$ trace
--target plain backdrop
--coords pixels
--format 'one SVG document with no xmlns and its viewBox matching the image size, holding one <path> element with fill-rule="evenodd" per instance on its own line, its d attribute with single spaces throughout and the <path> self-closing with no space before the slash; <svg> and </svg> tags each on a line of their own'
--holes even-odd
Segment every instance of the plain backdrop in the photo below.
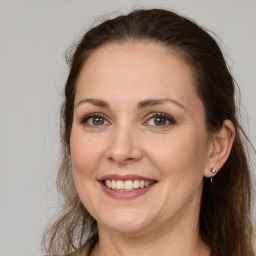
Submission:
<svg viewBox="0 0 256 256">
<path fill-rule="evenodd" d="M 225 54 L 231 70 L 241 89 L 242 111 L 248 113 L 244 115 L 243 123 L 249 134 L 255 147 L 256 137 L 255 131 L 256 125 L 256 87 L 255 83 L 256 67 L 256 0 L 160 0 L 156 1 L 110 0 L 0 0 L 0 256 L 15 256 L 19 255 L 30 256 L 42 255 L 40 247 L 40 241 L 43 229 L 55 211 L 58 207 L 57 195 L 55 185 L 55 180 L 60 149 L 59 136 L 59 110 L 62 99 L 62 91 L 68 72 L 64 57 L 65 51 L 87 29 L 97 20 L 101 20 L 113 13 L 125 13 L 137 7 L 153 7 L 168 8 L 191 18 L 216 33 L 222 39 L 218 39 Z"/>
</svg>

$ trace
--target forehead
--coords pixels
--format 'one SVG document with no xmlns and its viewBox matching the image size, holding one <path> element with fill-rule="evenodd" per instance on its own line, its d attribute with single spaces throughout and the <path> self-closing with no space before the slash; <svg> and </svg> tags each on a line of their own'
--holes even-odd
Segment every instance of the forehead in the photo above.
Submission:
<svg viewBox="0 0 256 256">
<path fill-rule="evenodd" d="M 126 94 L 132 94 L 135 98 L 140 96 L 152 98 L 152 95 L 162 97 L 169 94 L 178 100 L 182 99 L 186 102 L 192 95 L 196 96 L 194 82 L 191 70 L 187 63 L 182 58 L 180 52 L 172 50 L 157 43 L 146 41 L 131 41 L 120 43 L 112 43 L 105 45 L 94 51 L 86 61 L 80 75 L 78 80 L 76 98 L 82 94 L 84 96 L 94 96 L 100 92 L 104 92 L 101 97 L 106 97 L 108 91 L 108 95 L 125 97 Z"/>
</svg>

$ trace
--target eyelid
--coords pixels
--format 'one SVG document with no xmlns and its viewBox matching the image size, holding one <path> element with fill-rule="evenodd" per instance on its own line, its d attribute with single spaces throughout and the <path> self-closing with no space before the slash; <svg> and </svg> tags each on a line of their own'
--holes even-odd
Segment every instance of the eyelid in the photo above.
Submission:
<svg viewBox="0 0 256 256">
<path fill-rule="evenodd" d="M 100 117 L 102 118 L 110 124 L 109 120 L 108 122 L 108 118 L 105 114 L 98 112 L 92 112 L 94 113 L 90 113 L 84 116 L 80 119 L 80 123 L 84 125 L 91 126 L 93 126 L 85 123 L 91 118 L 96 117 Z M 99 126 L 104 126 L 102 125 L 98 125 Z M 98 126 L 96 125 L 94 125 L 94 126 Z"/>
<path fill-rule="evenodd" d="M 161 126 L 164 127 L 168 126 L 173 125 L 177 122 L 174 117 L 168 114 L 161 112 L 153 112 L 149 114 L 145 117 L 146 121 L 143 122 L 143 124 L 147 123 L 150 119 L 158 117 L 164 118 L 171 123 L 163 125 Z M 160 125 L 159 128 L 161 127 Z M 155 126 L 157 126 L 156 124 Z"/>
<path fill-rule="evenodd" d="M 111 123 L 109 120 L 108 116 L 100 112 L 92 112 L 94 113 L 90 113 L 84 116 L 80 119 L 80 123 L 83 125 L 98 127 L 99 126 L 105 126 L 111 124 Z M 160 128 L 161 128 L 173 125 L 177 122 L 171 115 L 161 112 L 153 112 L 148 114 L 147 114 L 145 118 L 144 117 L 145 121 L 142 124 L 146 126 L 149 121 L 154 118 L 161 117 L 159 118 L 164 118 L 169 122 L 168 124 L 160 125 L 152 125 L 148 124 L 148 126 L 157 126 Z M 109 124 L 96 125 L 92 125 L 87 123 L 87 121 L 91 118 L 96 118 L 94 117 L 99 117 L 104 119 L 104 123 L 105 121 Z"/>
</svg>

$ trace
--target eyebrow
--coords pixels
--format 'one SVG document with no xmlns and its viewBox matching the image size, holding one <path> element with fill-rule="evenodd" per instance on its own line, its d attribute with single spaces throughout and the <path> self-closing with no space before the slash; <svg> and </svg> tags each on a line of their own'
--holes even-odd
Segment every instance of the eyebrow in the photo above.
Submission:
<svg viewBox="0 0 256 256">
<path fill-rule="evenodd" d="M 185 107 L 179 102 L 173 99 L 169 98 L 165 98 L 161 99 L 147 99 L 142 101 L 138 103 L 138 108 L 142 109 L 150 106 L 161 105 L 162 105 L 169 102 L 174 104 L 178 106 L 184 110 L 185 110 Z"/>
<path fill-rule="evenodd" d="M 76 106 L 77 107 L 82 104 L 85 103 L 91 103 L 93 105 L 103 108 L 110 108 L 110 105 L 106 102 L 102 100 L 97 99 L 93 99 L 87 98 L 89 99 L 84 99 L 77 103 Z"/>
<path fill-rule="evenodd" d="M 178 106 L 184 110 L 185 110 L 185 108 L 182 104 L 175 100 L 170 98 L 165 98 L 161 99 L 147 99 L 142 101 L 137 104 L 137 108 L 142 109 L 146 108 L 146 107 L 158 105 L 162 105 L 169 102 L 170 103 L 172 103 Z M 76 104 L 76 108 L 77 107 L 82 104 L 87 103 L 103 108 L 110 108 L 110 104 L 105 101 L 98 99 L 87 98 L 80 101 Z"/>
</svg>

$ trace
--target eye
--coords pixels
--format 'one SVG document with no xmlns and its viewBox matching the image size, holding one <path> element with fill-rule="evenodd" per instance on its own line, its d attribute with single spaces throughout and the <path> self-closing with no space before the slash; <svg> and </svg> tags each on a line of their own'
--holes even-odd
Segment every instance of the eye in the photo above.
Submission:
<svg viewBox="0 0 256 256">
<path fill-rule="evenodd" d="M 167 114 L 163 113 L 152 113 L 147 117 L 147 121 L 142 124 L 146 125 L 155 126 L 160 126 L 164 127 L 175 124 L 176 122 L 176 120 L 171 116 Z"/>
<path fill-rule="evenodd" d="M 81 119 L 81 123 L 86 125 L 89 126 L 99 126 L 108 125 L 110 124 L 106 119 L 105 115 L 101 113 L 94 113 L 87 115 Z"/>
</svg>

